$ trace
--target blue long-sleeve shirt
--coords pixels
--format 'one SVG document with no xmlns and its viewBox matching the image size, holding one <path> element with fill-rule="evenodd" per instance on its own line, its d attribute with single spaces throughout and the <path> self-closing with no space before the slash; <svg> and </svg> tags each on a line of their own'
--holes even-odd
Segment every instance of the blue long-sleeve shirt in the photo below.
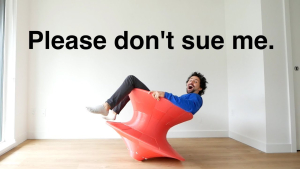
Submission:
<svg viewBox="0 0 300 169">
<path fill-rule="evenodd" d="M 174 104 L 178 106 L 186 111 L 191 113 L 194 115 L 202 106 L 203 102 L 202 98 L 199 94 L 193 93 L 191 93 L 185 94 L 179 97 L 170 93 L 166 92 L 165 93 L 164 97 L 170 101 Z"/>
</svg>

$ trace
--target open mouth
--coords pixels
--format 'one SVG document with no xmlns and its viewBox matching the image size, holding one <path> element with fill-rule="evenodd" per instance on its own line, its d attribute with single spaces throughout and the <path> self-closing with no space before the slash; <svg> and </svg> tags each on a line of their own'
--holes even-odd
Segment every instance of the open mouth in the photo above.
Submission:
<svg viewBox="0 0 300 169">
<path fill-rule="evenodd" d="M 193 85 L 188 85 L 188 89 L 193 89 Z"/>
</svg>

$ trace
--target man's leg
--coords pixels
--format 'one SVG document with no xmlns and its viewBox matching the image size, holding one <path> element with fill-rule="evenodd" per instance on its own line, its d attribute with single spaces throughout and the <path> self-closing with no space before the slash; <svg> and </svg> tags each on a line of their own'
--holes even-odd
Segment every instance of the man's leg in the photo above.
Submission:
<svg viewBox="0 0 300 169">
<path fill-rule="evenodd" d="M 124 107 L 130 99 L 129 99 L 128 95 L 134 88 L 138 88 L 143 89 L 149 91 L 148 87 L 144 84 L 138 79 L 134 76 L 133 75 L 129 75 L 124 81 L 120 87 L 117 90 L 107 101 L 107 102 L 102 105 L 97 106 L 93 107 L 87 107 L 88 110 L 93 113 L 101 114 L 105 116 L 111 116 L 107 119 L 115 119 L 115 115 L 120 113 L 120 112 Z M 109 109 L 112 109 L 115 113 L 111 114 L 109 114 Z"/>
<path fill-rule="evenodd" d="M 121 102 L 112 109 L 114 113 L 115 112 L 117 114 L 119 114 L 121 111 L 130 100 L 129 96 L 127 95 Z"/>
<path fill-rule="evenodd" d="M 103 117 L 105 120 L 115 120 L 117 115 L 118 114 L 119 114 L 122 109 L 123 109 L 130 99 L 129 96 L 126 96 L 120 103 L 113 108 L 111 112 L 110 111 L 108 115 Z"/>
<path fill-rule="evenodd" d="M 130 100 L 128 95 L 134 88 L 138 88 L 150 91 L 146 85 L 139 80 L 139 79 L 132 75 L 129 75 L 124 81 L 122 84 L 112 96 L 108 99 L 106 103 L 107 103 L 110 105 L 110 109 L 114 111 L 115 113 L 119 114 L 121 110 L 122 110 L 129 100 Z"/>
</svg>

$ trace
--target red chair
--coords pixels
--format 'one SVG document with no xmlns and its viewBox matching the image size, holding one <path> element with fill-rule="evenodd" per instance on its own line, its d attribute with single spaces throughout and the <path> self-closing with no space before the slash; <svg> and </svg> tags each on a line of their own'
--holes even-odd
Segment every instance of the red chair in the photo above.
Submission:
<svg viewBox="0 0 300 169">
<path fill-rule="evenodd" d="M 184 161 L 184 158 L 175 151 L 168 142 L 166 138 L 167 133 L 170 128 L 178 124 L 193 119 L 193 114 L 186 111 L 175 105 L 165 98 L 161 98 L 159 102 L 153 98 L 151 94 L 144 90 L 135 88 L 129 95 L 131 101 L 133 106 L 134 112 L 133 117 L 130 121 L 126 122 L 115 122 L 107 121 L 107 124 L 117 131 L 121 136 L 125 142 L 130 153 L 131 157 L 132 157 L 139 161 L 155 157 L 168 157 Z"/>
</svg>

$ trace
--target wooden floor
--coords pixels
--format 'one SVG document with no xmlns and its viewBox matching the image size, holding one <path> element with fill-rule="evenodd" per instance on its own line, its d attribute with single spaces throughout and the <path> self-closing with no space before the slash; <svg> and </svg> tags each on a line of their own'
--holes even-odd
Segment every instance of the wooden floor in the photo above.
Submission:
<svg viewBox="0 0 300 169">
<path fill-rule="evenodd" d="M 129 156 L 129 152 L 121 139 L 67 140 L 28 140 L 18 146 L 4 155 L 0 156 L 0 169 L 92 169 L 115 168 L 119 169 L 126 168 L 134 169 L 136 168 L 140 169 L 149 168 L 153 169 L 170 168 L 191 168 L 204 169 L 209 168 L 232 169 L 246 169 L 250 168 L 261 169 L 300 169 L 300 152 L 296 153 L 289 153 L 267 154 L 232 139 L 228 138 L 187 138 L 185 139 L 168 139 L 169 142 L 177 152 L 183 156 L 186 161 L 182 162 L 171 158 L 157 158 L 149 159 L 143 162 L 137 161 Z"/>
</svg>

